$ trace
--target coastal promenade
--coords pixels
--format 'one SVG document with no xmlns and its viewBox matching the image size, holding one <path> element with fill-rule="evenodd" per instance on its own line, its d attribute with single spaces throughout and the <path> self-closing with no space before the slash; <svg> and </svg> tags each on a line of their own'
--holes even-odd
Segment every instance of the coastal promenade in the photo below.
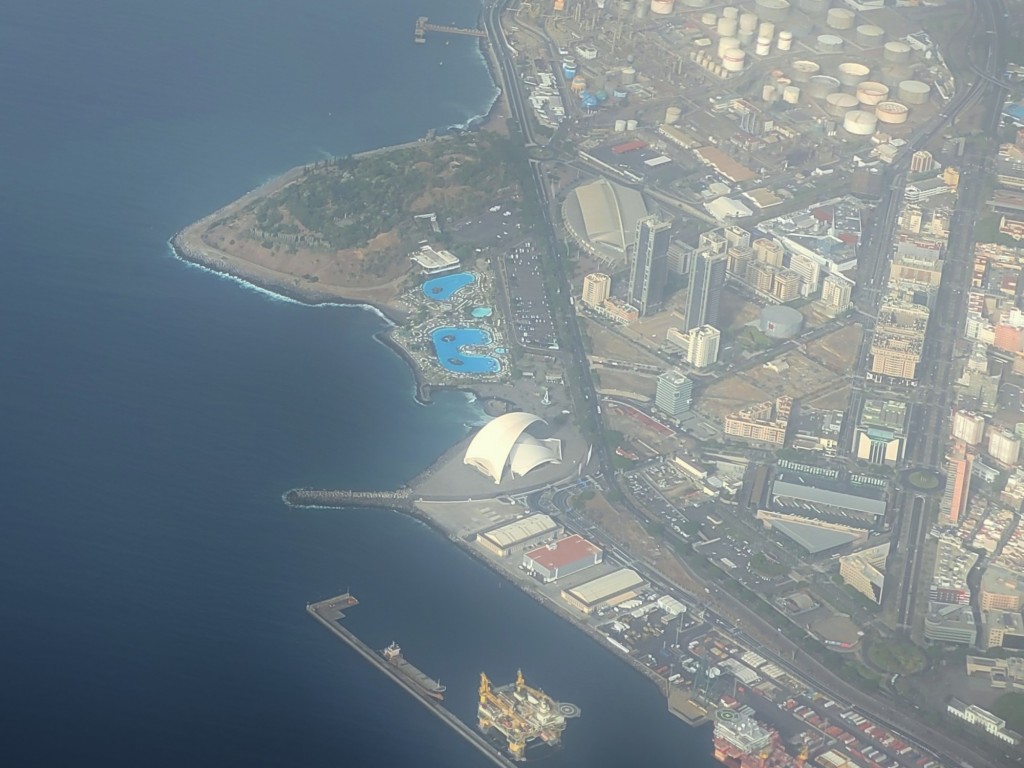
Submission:
<svg viewBox="0 0 1024 768">
<path fill-rule="evenodd" d="M 373 666 L 386 675 L 441 720 L 465 739 L 494 764 L 503 768 L 511 768 L 515 765 L 510 759 L 504 756 L 471 727 L 463 722 L 434 699 L 428 696 L 399 675 L 383 658 L 380 654 L 376 653 L 351 632 L 339 623 L 344 616 L 342 609 L 359 603 L 349 592 L 318 602 L 307 605 L 305 611 L 355 651 Z"/>
</svg>

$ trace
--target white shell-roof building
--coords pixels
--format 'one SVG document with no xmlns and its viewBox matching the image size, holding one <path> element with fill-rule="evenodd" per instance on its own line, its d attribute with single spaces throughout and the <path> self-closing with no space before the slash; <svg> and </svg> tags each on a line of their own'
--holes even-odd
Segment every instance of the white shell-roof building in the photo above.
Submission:
<svg viewBox="0 0 1024 768">
<path fill-rule="evenodd" d="M 502 479 L 507 465 L 510 469 L 513 477 L 521 477 L 539 466 L 550 463 L 561 463 L 561 441 L 555 438 L 539 439 L 527 433 L 527 429 L 537 423 L 547 423 L 538 416 L 523 411 L 504 414 L 491 420 L 472 439 L 465 453 L 464 462 L 490 477 L 498 484 Z"/>
</svg>

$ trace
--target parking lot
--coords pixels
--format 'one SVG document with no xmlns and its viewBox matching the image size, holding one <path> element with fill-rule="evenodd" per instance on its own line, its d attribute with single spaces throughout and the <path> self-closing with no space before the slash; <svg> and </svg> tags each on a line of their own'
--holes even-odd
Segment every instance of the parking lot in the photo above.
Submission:
<svg viewBox="0 0 1024 768">
<path fill-rule="evenodd" d="M 500 263 L 513 329 L 512 336 L 519 345 L 530 348 L 558 350 L 557 336 L 545 290 L 540 255 L 528 240 L 503 256 Z"/>
</svg>

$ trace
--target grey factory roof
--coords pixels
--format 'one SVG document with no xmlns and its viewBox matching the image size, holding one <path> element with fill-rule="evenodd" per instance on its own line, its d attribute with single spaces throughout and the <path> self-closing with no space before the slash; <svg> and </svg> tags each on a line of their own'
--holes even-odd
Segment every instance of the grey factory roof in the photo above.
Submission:
<svg viewBox="0 0 1024 768">
<path fill-rule="evenodd" d="M 648 583 L 635 571 L 628 568 L 623 568 L 579 585 L 566 592 L 571 595 L 585 605 L 594 605 L 630 590 L 637 590 L 643 588 Z"/>
<path fill-rule="evenodd" d="M 507 548 L 558 529 L 558 525 L 546 514 L 539 513 L 527 516 L 482 533 L 478 535 L 487 539 L 500 548 Z"/>
<path fill-rule="evenodd" d="M 805 549 L 811 555 L 849 544 L 861 537 L 857 533 L 831 529 L 820 526 L 811 521 L 803 522 L 797 522 L 789 520 L 776 520 L 771 523 L 773 528 Z"/>
<path fill-rule="evenodd" d="M 851 494 L 819 488 L 812 486 L 776 480 L 773 484 L 772 491 L 772 497 L 786 497 L 800 500 L 863 513 L 877 516 L 884 515 L 886 508 L 885 501 Z"/>
</svg>

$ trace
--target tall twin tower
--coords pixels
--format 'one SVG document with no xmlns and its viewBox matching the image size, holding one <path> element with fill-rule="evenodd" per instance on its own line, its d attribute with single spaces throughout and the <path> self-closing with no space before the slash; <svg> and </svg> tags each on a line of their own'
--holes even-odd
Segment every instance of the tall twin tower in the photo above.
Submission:
<svg viewBox="0 0 1024 768">
<path fill-rule="evenodd" d="M 661 221 L 657 216 L 649 216 L 638 220 L 634 254 L 631 270 L 628 297 L 629 303 L 636 308 L 641 316 L 652 314 L 660 310 L 663 304 L 668 272 L 668 255 L 671 226 L 671 222 Z"/>
<path fill-rule="evenodd" d="M 649 216 L 638 220 L 634 253 L 631 267 L 628 296 L 629 303 L 636 308 L 641 316 L 652 314 L 663 308 L 667 281 L 671 223 L 661 220 L 656 216 Z M 706 325 L 717 325 L 722 290 L 726 276 L 726 260 L 724 249 L 700 247 L 691 253 L 689 268 L 690 282 L 684 329 L 689 330 Z"/>
</svg>

